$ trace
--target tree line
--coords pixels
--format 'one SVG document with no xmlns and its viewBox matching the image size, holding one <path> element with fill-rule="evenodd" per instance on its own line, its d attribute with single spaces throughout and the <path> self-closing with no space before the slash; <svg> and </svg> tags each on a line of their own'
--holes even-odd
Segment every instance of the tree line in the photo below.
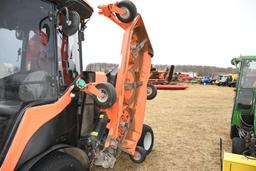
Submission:
<svg viewBox="0 0 256 171">
<path fill-rule="evenodd" d="M 235 73 L 236 71 L 235 69 L 230 67 L 226 68 L 221 67 L 209 66 L 191 65 L 175 65 L 175 69 L 174 72 L 190 72 L 197 73 L 198 76 L 216 76 L 222 74 L 226 74 Z M 87 66 L 86 70 L 91 71 L 95 71 L 99 72 L 99 71 L 107 73 L 108 72 L 112 70 L 113 68 L 118 67 L 118 64 L 106 63 L 92 63 Z M 171 66 L 172 65 L 154 65 L 152 66 L 159 70 L 165 70 Z"/>
</svg>

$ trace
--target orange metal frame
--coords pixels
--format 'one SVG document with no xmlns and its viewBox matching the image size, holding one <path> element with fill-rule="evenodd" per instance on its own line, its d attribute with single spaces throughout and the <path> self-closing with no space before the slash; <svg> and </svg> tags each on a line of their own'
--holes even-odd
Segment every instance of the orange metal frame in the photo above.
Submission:
<svg viewBox="0 0 256 171">
<path fill-rule="evenodd" d="M 100 97 L 98 96 L 102 96 L 102 95 L 101 91 L 97 89 L 94 83 L 90 83 L 86 85 L 87 86 L 83 88 L 79 91 L 81 91 L 87 94 L 94 95 Z"/>
<path fill-rule="evenodd" d="M 124 34 L 122 48 L 122 62 L 117 77 L 116 87 L 117 99 L 116 103 L 110 108 L 105 111 L 110 119 L 110 122 L 108 126 L 109 130 L 109 134 L 105 146 L 106 147 L 120 148 L 127 153 L 134 155 L 136 146 L 141 134 L 144 120 L 144 116 L 147 96 L 147 84 L 150 76 L 151 58 L 153 54 L 153 50 L 146 30 L 141 16 L 138 13 L 136 17 L 131 23 L 123 23 L 118 20 L 115 13 L 122 14 L 122 10 L 114 4 L 99 6 L 100 10 L 99 14 L 102 14 L 124 29 L 125 33 Z"/>
</svg>

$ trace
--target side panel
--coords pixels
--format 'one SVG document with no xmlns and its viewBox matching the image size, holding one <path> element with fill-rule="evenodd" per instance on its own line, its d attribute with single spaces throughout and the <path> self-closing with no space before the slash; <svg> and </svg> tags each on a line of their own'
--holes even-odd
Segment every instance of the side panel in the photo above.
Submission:
<svg viewBox="0 0 256 171">
<path fill-rule="evenodd" d="M 17 168 L 32 158 L 47 150 L 51 147 L 58 144 L 67 144 L 72 146 L 76 146 L 79 133 L 78 130 L 78 121 L 77 108 L 76 106 L 77 102 L 74 98 L 71 103 L 67 106 L 68 107 L 57 116 L 41 127 L 32 137 L 29 141 L 19 161 L 19 164 L 15 167 Z"/>
<path fill-rule="evenodd" d="M 10 147 L 2 166 L 1 167 L 1 171 L 13 171 L 15 168 L 27 144 L 36 131 L 46 123 L 55 117 L 64 110 L 67 105 L 70 104 L 71 100 L 70 94 L 72 90 L 74 88 L 73 86 L 69 88 L 69 89 L 58 101 L 52 104 L 35 107 L 29 108 L 25 113 L 22 119 L 15 136 Z"/>
</svg>

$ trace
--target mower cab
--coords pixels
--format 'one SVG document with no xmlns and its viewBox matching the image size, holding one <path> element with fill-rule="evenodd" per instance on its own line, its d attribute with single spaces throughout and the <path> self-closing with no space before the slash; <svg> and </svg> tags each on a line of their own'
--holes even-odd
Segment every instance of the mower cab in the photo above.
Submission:
<svg viewBox="0 0 256 171">
<path fill-rule="evenodd" d="M 222 153 L 222 142 L 221 145 L 221 167 L 223 171 L 254 171 L 256 168 L 256 151 L 255 147 L 256 139 L 256 133 L 255 106 L 256 90 L 255 92 L 256 80 L 256 56 L 240 56 L 239 58 L 235 58 L 230 62 L 237 67 L 239 76 L 237 82 L 236 93 L 231 121 L 231 125 L 230 136 L 232 140 L 232 153 L 226 152 Z"/>
<path fill-rule="evenodd" d="M 236 65 L 239 71 L 239 76 L 238 85 L 236 89 L 236 95 L 233 110 L 231 122 L 231 128 L 232 148 L 232 152 L 238 154 L 243 154 L 253 156 L 256 154 L 255 148 L 256 138 L 256 111 L 255 113 L 256 99 L 256 56 L 242 56 L 239 58 L 233 59 L 232 62 L 235 66 Z"/>
<path fill-rule="evenodd" d="M 0 165 L 0 171 L 11 171 L 15 170 L 22 171 L 36 171 L 45 169 L 59 171 L 63 169 L 79 171 L 89 169 L 91 165 L 99 165 L 107 168 L 112 167 L 122 151 L 128 153 L 133 161 L 137 163 L 143 162 L 152 149 L 153 141 L 153 131 L 149 126 L 143 125 L 147 93 L 147 84 L 150 73 L 151 59 L 153 52 L 142 18 L 137 12 L 135 5 L 129 1 L 123 1 L 112 4 L 100 6 L 100 13 L 112 20 L 125 31 L 122 52 L 123 57 L 120 68 L 114 77 L 115 84 L 107 83 L 95 83 L 95 72 L 83 71 L 82 60 L 82 43 L 87 21 L 92 16 L 93 10 L 85 0 L 2 0 L 0 8 L 0 34 L 1 38 L 0 47 Z"/>
</svg>

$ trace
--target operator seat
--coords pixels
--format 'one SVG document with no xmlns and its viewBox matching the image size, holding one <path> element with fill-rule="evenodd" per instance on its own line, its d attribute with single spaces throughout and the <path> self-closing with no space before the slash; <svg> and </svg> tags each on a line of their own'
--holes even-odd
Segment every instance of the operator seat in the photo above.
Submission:
<svg viewBox="0 0 256 171">
<path fill-rule="evenodd" d="M 0 112 L 2 116 L 7 116 L 14 115 L 20 110 L 21 106 L 22 103 L 20 101 L 12 100 L 3 100 L 5 101 L 0 101 Z M 3 117 L 0 117 L 0 122 L 2 118 Z"/>
<path fill-rule="evenodd" d="M 11 89 L 7 91 L 6 90 L 7 87 L 11 85 L 6 84 L 7 81 L 3 79 L 1 79 L 0 82 L 0 115 L 1 113 L 0 121 L 5 120 L 7 116 L 8 117 L 14 115 L 20 110 L 22 104 L 21 101 L 16 98 L 12 98 L 16 96 L 17 98 L 17 94 Z"/>
</svg>

